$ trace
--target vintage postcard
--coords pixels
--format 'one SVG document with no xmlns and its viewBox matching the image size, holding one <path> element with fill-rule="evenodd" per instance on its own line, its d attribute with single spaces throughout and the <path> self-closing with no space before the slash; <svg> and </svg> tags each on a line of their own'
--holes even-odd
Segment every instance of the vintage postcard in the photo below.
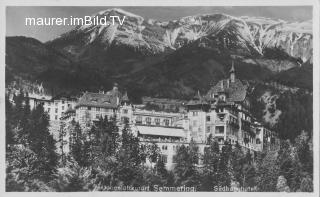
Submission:
<svg viewBox="0 0 320 197">
<path fill-rule="evenodd" d="M 3 195 L 34 195 L 42 195 L 46 192 L 60 192 L 55 194 L 81 195 L 129 195 L 133 191 L 145 196 L 153 192 L 168 192 L 164 195 L 181 195 L 178 193 L 205 192 L 198 195 L 265 195 L 297 195 L 319 196 L 319 1 L 296 1 L 253 3 L 249 4 L 244 1 L 225 2 L 159 1 L 154 2 L 98 1 L 89 2 L 63 1 L 8 1 L 2 3 L 3 18 L 2 22 L 2 71 L 1 120 L 3 144 Z"/>
</svg>

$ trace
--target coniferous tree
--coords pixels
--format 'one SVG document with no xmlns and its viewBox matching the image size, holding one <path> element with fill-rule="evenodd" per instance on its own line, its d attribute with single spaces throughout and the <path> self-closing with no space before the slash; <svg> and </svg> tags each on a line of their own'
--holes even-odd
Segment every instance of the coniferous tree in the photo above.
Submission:
<svg viewBox="0 0 320 197">
<path fill-rule="evenodd" d="M 37 155 L 38 159 L 38 166 L 39 174 L 40 178 L 47 180 L 56 171 L 57 161 L 58 159 L 56 151 L 55 141 L 53 137 L 49 132 L 49 119 L 46 113 L 44 113 L 43 106 L 39 105 L 31 112 L 29 126 L 30 130 L 28 132 L 28 144 L 31 150 Z"/>
<path fill-rule="evenodd" d="M 177 157 L 176 159 L 177 163 L 174 169 L 174 171 L 176 179 L 176 185 L 181 185 L 181 183 L 184 179 L 185 180 L 193 174 L 195 170 L 194 171 L 194 166 L 191 160 L 191 156 L 190 155 L 187 147 L 183 145 L 182 145 L 178 148 L 177 153 Z"/>
<path fill-rule="evenodd" d="M 9 100 L 8 96 L 6 96 L 5 99 L 5 108 L 6 128 L 6 148 L 8 152 L 9 150 L 9 146 L 14 144 L 15 142 L 14 122 L 13 119 L 14 114 L 14 110 L 13 106 Z"/>
<path fill-rule="evenodd" d="M 135 180 L 141 176 L 140 164 L 143 162 L 142 159 L 141 155 L 142 155 L 141 151 L 138 137 L 135 136 L 132 132 L 129 125 L 128 126 L 128 122 L 126 122 L 124 127 L 122 131 L 121 141 L 121 145 L 118 152 L 116 156 L 118 161 L 117 173 L 120 181 L 125 185 L 133 185 L 135 184 Z"/>
<path fill-rule="evenodd" d="M 243 181 L 242 180 L 243 175 L 243 171 L 242 170 L 244 166 L 245 163 L 244 158 L 244 154 L 241 147 L 238 142 L 235 145 L 233 151 L 232 149 L 231 159 L 232 163 L 231 163 L 233 171 L 233 177 L 234 181 L 238 182 L 240 185 Z"/>
<path fill-rule="evenodd" d="M 218 169 L 220 157 L 220 153 L 219 146 L 218 142 L 215 140 L 210 140 L 210 146 L 205 148 L 204 150 L 204 154 L 203 158 L 204 162 L 204 166 L 201 185 L 201 190 L 206 191 L 212 191 L 212 187 L 218 185 Z"/>
<path fill-rule="evenodd" d="M 280 169 L 278 163 L 277 153 L 275 152 L 268 152 L 264 158 L 261 161 L 259 165 L 258 171 L 257 182 L 257 186 L 259 190 L 259 191 L 263 191 L 270 192 L 276 191 L 277 180 L 280 172 Z"/>
<path fill-rule="evenodd" d="M 159 158 L 156 163 L 155 167 L 156 171 L 156 173 L 159 177 L 160 178 L 162 183 L 166 183 L 166 180 L 168 173 L 167 169 L 166 171 L 165 163 Z"/>
<path fill-rule="evenodd" d="M 280 149 L 278 152 L 278 164 L 280 168 L 280 175 L 283 175 L 285 179 L 286 179 L 289 186 L 289 187 L 292 186 L 294 178 L 295 171 L 295 166 L 293 158 L 294 158 L 292 152 L 292 146 L 289 140 L 283 140 L 281 144 Z"/>
<path fill-rule="evenodd" d="M 309 139 L 307 132 L 303 132 L 295 139 L 295 143 L 292 149 L 293 149 L 291 156 L 292 155 L 293 155 L 291 159 L 293 164 L 290 170 L 291 173 L 288 182 L 291 190 L 293 191 L 297 191 L 300 189 L 301 185 L 301 181 L 307 177 L 312 179 L 313 169 L 313 162 L 312 151 L 310 150 Z"/>
<path fill-rule="evenodd" d="M 89 153 L 86 148 L 86 150 L 84 150 L 85 137 L 83 134 L 80 126 L 79 123 L 73 123 L 74 125 L 73 129 L 71 130 L 70 141 L 70 153 L 74 159 L 79 165 L 83 167 L 88 165 L 89 163 Z"/>
<path fill-rule="evenodd" d="M 197 186 L 200 184 L 198 171 L 196 170 L 196 166 L 194 166 L 198 163 L 199 157 L 198 152 L 198 148 L 195 144 L 193 140 L 192 139 L 188 147 L 184 146 L 185 145 L 180 146 L 177 152 L 177 160 L 176 158 L 177 163 L 174 169 L 174 171 L 176 179 L 175 183 L 176 185 Z"/>
<path fill-rule="evenodd" d="M 302 179 L 300 187 L 300 191 L 303 192 L 313 192 L 313 181 L 311 177 L 311 176 L 308 175 Z"/>
<path fill-rule="evenodd" d="M 219 178 L 218 185 L 221 186 L 226 186 L 230 187 L 231 181 L 231 174 L 232 176 L 231 168 L 230 159 L 232 148 L 231 144 L 229 142 L 225 142 L 224 145 L 221 150 L 219 163 L 218 168 L 218 180 Z"/>
<path fill-rule="evenodd" d="M 20 91 L 18 95 L 14 97 L 14 105 L 15 103 L 14 110 L 13 122 L 16 132 L 16 137 L 15 135 L 16 142 L 20 144 L 27 145 L 28 141 L 28 136 L 30 133 L 30 124 L 29 124 L 31 112 L 30 109 L 29 100 L 28 96 L 27 99 L 24 95 L 23 91 Z"/>
<path fill-rule="evenodd" d="M 297 156 L 302 166 L 302 169 L 306 172 L 311 175 L 313 174 L 313 160 L 312 151 L 310 150 L 309 139 L 307 132 L 302 132 L 295 140 L 295 147 Z"/>
<path fill-rule="evenodd" d="M 148 159 L 151 164 L 152 166 L 152 164 L 158 162 L 156 161 L 160 162 L 157 160 L 162 160 L 160 159 L 159 159 L 161 155 L 160 154 L 160 150 L 157 144 L 156 143 L 152 143 L 145 147 L 147 148 L 146 153 Z M 155 168 L 157 172 L 157 164 L 155 167 Z"/>
<path fill-rule="evenodd" d="M 65 138 L 67 132 L 65 126 L 66 128 L 66 126 L 65 122 L 61 121 L 60 125 L 59 134 L 58 142 L 59 142 L 60 159 L 60 163 L 63 167 L 65 164 L 66 158 L 66 154 L 64 149 L 64 145 L 66 142 L 64 138 Z"/>
</svg>

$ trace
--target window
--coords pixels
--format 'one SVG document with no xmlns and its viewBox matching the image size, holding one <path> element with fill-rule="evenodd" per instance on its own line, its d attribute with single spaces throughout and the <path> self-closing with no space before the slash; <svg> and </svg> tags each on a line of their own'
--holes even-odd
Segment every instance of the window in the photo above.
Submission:
<svg viewBox="0 0 320 197">
<path fill-rule="evenodd" d="M 100 108 L 98 107 L 97 106 L 96 111 L 100 111 Z"/>
<path fill-rule="evenodd" d="M 142 117 L 141 116 L 137 116 L 136 119 L 136 123 L 141 124 L 142 122 Z"/>
<path fill-rule="evenodd" d="M 216 126 L 216 133 L 219 134 L 223 134 L 224 132 L 224 126 Z"/>
<path fill-rule="evenodd" d="M 168 146 L 167 148 L 167 145 L 162 145 L 162 150 L 167 150 Z"/>
<path fill-rule="evenodd" d="M 98 119 L 102 116 L 100 114 L 96 114 L 96 119 Z"/>
<path fill-rule="evenodd" d="M 152 118 L 148 117 L 146 119 L 146 124 L 150 125 L 151 123 L 151 119 Z"/>
<path fill-rule="evenodd" d="M 261 142 L 259 138 L 256 139 L 256 144 L 261 144 Z"/>
<path fill-rule="evenodd" d="M 123 109 L 123 113 L 126 114 L 128 113 L 128 109 Z"/>
<path fill-rule="evenodd" d="M 57 114 L 56 116 L 55 114 L 55 120 L 59 119 L 58 118 Z"/>
<path fill-rule="evenodd" d="M 163 163 L 167 163 L 167 157 L 169 156 L 165 155 L 161 155 L 161 160 Z"/>
<path fill-rule="evenodd" d="M 129 118 L 127 117 L 121 117 L 121 122 L 124 123 L 129 123 Z"/>
<path fill-rule="evenodd" d="M 66 102 L 63 100 L 62 103 L 63 104 Z"/>
<path fill-rule="evenodd" d="M 47 112 L 50 113 L 50 108 L 49 109 L 48 107 Z"/>
<path fill-rule="evenodd" d="M 71 106 L 71 104 L 66 105 L 68 106 L 69 109 Z"/>
<path fill-rule="evenodd" d="M 167 119 L 164 120 L 165 126 L 169 126 L 169 120 Z"/>
<path fill-rule="evenodd" d="M 177 155 L 173 155 L 172 159 L 172 163 L 177 163 Z"/>
<path fill-rule="evenodd" d="M 194 111 L 193 114 L 193 116 L 197 116 L 198 114 L 198 112 Z"/>
<path fill-rule="evenodd" d="M 260 135 L 260 129 L 257 128 L 256 131 L 256 135 Z"/>
<path fill-rule="evenodd" d="M 159 126 L 160 124 L 160 119 L 158 118 L 155 119 L 155 124 Z"/>
<path fill-rule="evenodd" d="M 91 110 L 91 109 L 90 105 L 87 109 L 90 110 Z"/>
<path fill-rule="evenodd" d="M 208 126 L 207 125 L 206 132 L 210 132 L 211 130 L 210 126 Z"/>
<path fill-rule="evenodd" d="M 55 108 L 55 113 L 58 113 L 58 108 Z"/>
<path fill-rule="evenodd" d="M 64 106 L 62 106 L 62 110 L 64 110 Z"/>
<path fill-rule="evenodd" d="M 210 116 L 206 116 L 206 121 L 209 122 L 210 122 Z"/>
</svg>

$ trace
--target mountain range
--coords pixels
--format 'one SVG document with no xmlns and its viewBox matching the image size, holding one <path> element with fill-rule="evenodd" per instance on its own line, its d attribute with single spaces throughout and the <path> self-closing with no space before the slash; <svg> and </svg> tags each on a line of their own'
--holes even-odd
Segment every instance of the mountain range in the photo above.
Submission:
<svg viewBox="0 0 320 197">
<path fill-rule="evenodd" d="M 33 38 L 19 37 L 6 37 L 6 79 L 8 83 L 18 77 L 32 81 L 43 82 L 47 88 L 51 88 L 58 92 L 68 92 L 73 95 L 86 90 L 95 91 L 100 88 L 109 89 L 116 81 L 137 101 L 142 95 L 161 97 L 182 98 L 188 98 L 198 90 L 205 92 L 210 85 L 227 76 L 232 60 L 235 64 L 237 75 L 242 80 L 263 82 L 276 81 L 285 85 L 303 88 L 312 89 L 312 52 L 313 48 L 312 21 L 294 22 L 258 17 L 236 17 L 224 14 L 206 14 L 184 17 L 174 20 L 164 22 L 145 18 L 121 9 L 110 9 L 91 15 L 101 17 L 115 15 L 126 18 L 123 25 L 116 25 L 104 26 L 100 25 L 78 26 L 50 41 L 43 43 Z"/>
</svg>

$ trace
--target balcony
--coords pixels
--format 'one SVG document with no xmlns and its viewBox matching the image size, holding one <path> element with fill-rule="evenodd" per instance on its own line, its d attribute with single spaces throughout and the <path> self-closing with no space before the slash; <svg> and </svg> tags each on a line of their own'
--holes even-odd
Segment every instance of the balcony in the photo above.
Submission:
<svg viewBox="0 0 320 197">
<path fill-rule="evenodd" d="M 156 127 L 171 128 L 175 128 L 184 129 L 183 127 L 177 126 L 171 125 L 173 126 L 167 125 L 162 125 L 164 124 L 156 125 L 158 124 L 153 124 L 149 123 L 151 124 L 140 122 L 136 122 L 135 125 L 140 126 Z"/>
<path fill-rule="evenodd" d="M 239 122 L 230 122 L 229 125 L 236 129 L 239 129 L 240 127 L 238 123 Z"/>
<path fill-rule="evenodd" d="M 185 139 L 174 139 L 166 138 L 168 139 L 158 138 L 147 138 L 139 137 L 139 141 L 142 142 L 149 142 L 164 143 L 187 143 L 189 142 Z"/>
</svg>

